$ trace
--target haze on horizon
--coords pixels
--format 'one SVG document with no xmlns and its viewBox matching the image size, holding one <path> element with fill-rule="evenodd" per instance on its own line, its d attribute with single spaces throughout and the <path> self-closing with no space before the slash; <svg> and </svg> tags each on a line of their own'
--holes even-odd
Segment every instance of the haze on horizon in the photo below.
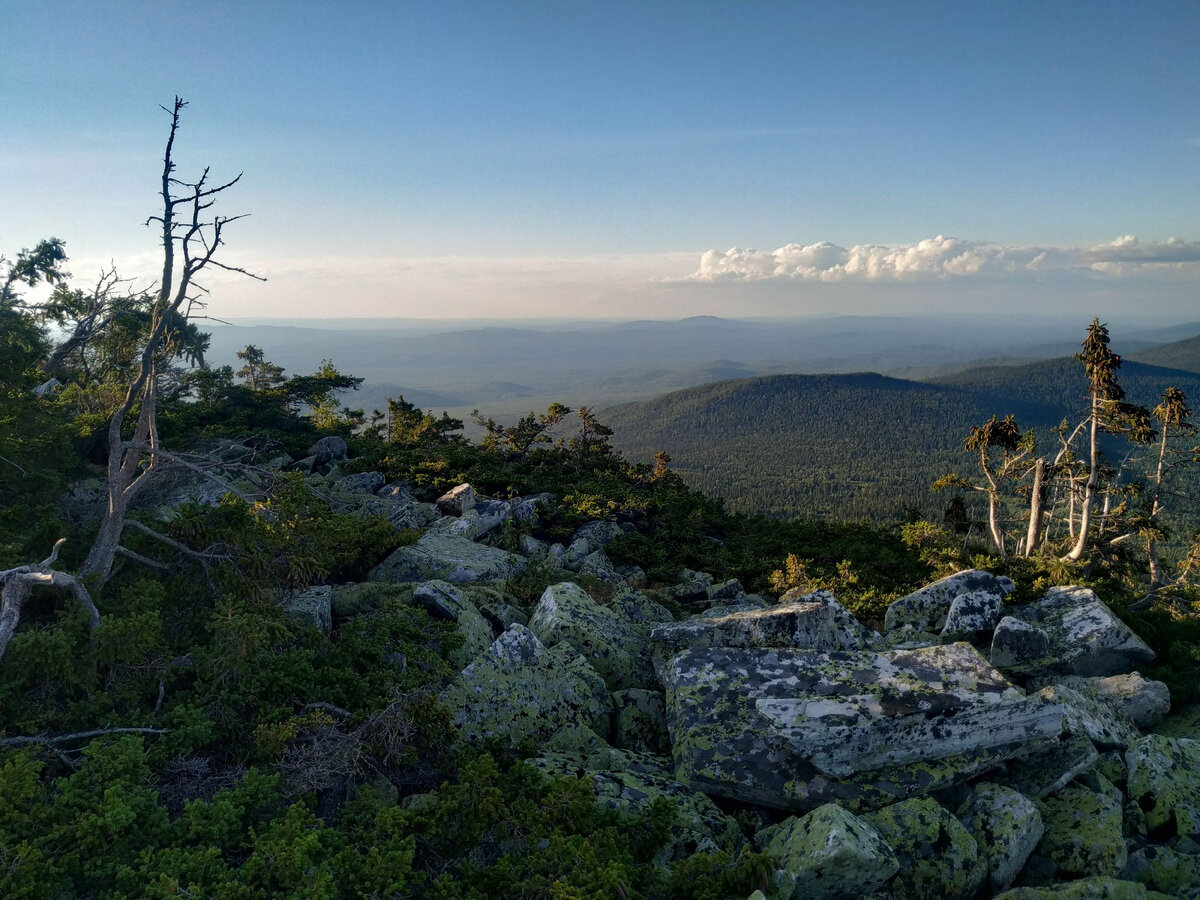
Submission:
<svg viewBox="0 0 1200 900">
<path fill-rule="evenodd" d="M 166 117 L 158 108 L 177 93 L 189 101 L 177 149 L 184 177 L 210 164 L 216 178 L 246 172 L 220 211 L 252 214 L 229 229 L 225 260 L 268 276 L 266 285 L 227 275 L 207 279 L 212 315 L 232 319 L 314 317 L 637 319 L 1011 311 L 1072 317 L 1129 316 L 1161 322 L 1194 320 L 1200 271 L 1200 19 L 1193 4 L 852 2 L 820 5 L 778 2 L 448 3 L 214 3 L 196 7 L 131 0 L 108 4 L 12 0 L 0 34 L 0 91 L 7 112 L 0 140 L 0 251 L 10 255 L 50 234 L 65 239 L 79 283 L 113 260 L 124 275 L 152 279 L 159 266 L 153 232 L 141 225 L 153 211 Z"/>
</svg>

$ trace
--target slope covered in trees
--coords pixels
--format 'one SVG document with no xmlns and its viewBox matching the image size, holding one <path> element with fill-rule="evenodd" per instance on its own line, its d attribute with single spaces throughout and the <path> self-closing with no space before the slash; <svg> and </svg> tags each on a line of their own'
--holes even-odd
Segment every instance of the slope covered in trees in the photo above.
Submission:
<svg viewBox="0 0 1200 900">
<path fill-rule="evenodd" d="M 644 402 L 613 407 L 601 415 L 614 427 L 614 443 L 634 459 L 644 459 L 660 448 L 670 453 L 675 468 L 691 486 L 724 497 L 733 509 L 778 515 L 895 521 L 912 509 L 937 517 L 947 498 L 930 493 L 930 485 L 947 472 L 970 473 L 975 461 L 961 449 L 967 430 L 995 414 L 1013 414 L 1023 428 L 1036 428 L 1047 447 L 1054 443 L 1050 430 L 1085 407 L 1087 382 L 1077 361 L 1062 358 L 1023 366 L 976 369 L 922 383 L 873 375 L 783 375 L 723 382 L 676 392 Z M 1126 362 L 1120 374 L 1131 401 L 1153 406 L 1162 390 L 1173 384 L 1192 397 L 1200 397 L 1200 375 Z M 1112 441 L 1112 451 L 1123 453 L 1122 442 Z"/>
</svg>

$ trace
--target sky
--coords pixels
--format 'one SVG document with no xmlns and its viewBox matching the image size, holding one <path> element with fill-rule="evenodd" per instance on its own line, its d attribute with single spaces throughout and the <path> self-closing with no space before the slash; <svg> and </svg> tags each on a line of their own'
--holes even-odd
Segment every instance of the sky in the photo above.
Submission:
<svg viewBox="0 0 1200 900">
<path fill-rule="evenodd" d="M 206 273 L 210 313 L 221 318 L 378 316 L 416 318 L 674 318 L 700 314 L 739 317 L 1016 310 L 1200 320 L 1200 7 L 1194 2 L 707 2 L 703 0 L 557 2 L 233 2 L 0 0 L 0 252 L 10 256 L 50 235 L 65 239 L 75 279 L 87 284 L 110 262 L 128 277 L 152 280 L 161 266 L 154 231 L 143 224 L 154 213 L 169 106 L 176 94 L 187 100 L 175 152 L 180 176 L 244 177 L 219 200 L 221 214 L 249 216 L 229 225 L 220 260 L 266 276 L 265 284 L 222 272 Z"/>
</svg>

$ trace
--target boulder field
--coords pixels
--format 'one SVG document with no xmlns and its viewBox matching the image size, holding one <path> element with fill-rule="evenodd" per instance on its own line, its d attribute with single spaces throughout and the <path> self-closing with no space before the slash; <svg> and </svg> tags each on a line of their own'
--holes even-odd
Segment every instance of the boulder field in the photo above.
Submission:
<svg viewBox="0 0 1200 900">
<path fill-rule="evenodd" d="M 399 592 L 437 618 L 454 623 L 462 638 L 453 658 L 462 670 L 441 695 L 466 741 L 522 756 L 544 771 L 588 778 L 600 804 L 642 809 L 661 796 L 679 805 L 668 856 L 749 845 L 771 854 L 778 867 L 768 898 L 1109 898 L 1200 897 L 1200 727 L 1173 728 L 1167 687 L 1138 673 L 1155 661 L 1153 651 L 1087 587 L 1059 586 L 1028 602 L 1014 603 L 1012 581 L 977 569 L 955 573 L 898 600 L 887 610 L 882 633 L 859 621 L 828 591 L 772 597 L 746 594 L 740 584 L 685 570 L 679 584 L 647 591 L 641 569 L 615 566 L 604 549 L 629 527 L 601 521 L 585 524 L 565 543 L 549 545 L 518 529 L 537 520 L 545 495 L 494 501 L 463 484 L 434 503 L 418 503 L 405 484 L 385 484 L 379 473 L 341 474 L 342 446 L 317 446 L 295 467 L 341 510 L 386 516 L 399 529 L 419 529 L 420 537 L 378 564 L 365 584 L 324 587 L 282 599 L 288 612 L 324 630 L 370 606 L 374 592 Z M 549 586 L 525 608 L 504 591 L 507 583 L 532 566 Z M 185 499 L 209 502 L 198 486 L 184 482 L 153 502 L 166 510 Z M 91 500 L 80 495 L 73 509 L 85 517 Z"/>
</svg>

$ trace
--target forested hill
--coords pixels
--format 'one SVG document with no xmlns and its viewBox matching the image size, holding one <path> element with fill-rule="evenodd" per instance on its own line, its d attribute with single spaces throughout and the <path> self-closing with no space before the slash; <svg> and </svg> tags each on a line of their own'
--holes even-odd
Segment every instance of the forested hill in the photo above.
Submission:
<svg viewBox="0 0 1200 900">
<path fill-rule="evenodd" d="M 1140 362 L 1160 366 L 1164 366 L 1194 372 L 1200 372 L 1200 335 L 1191 338 L 1173 342 L 1137 352 L 1130 356 Z"/>
<path fill-rule="evenodd" d="M 726 381 L 678 391 L 644 402 L 612 407 L 601 415 L 614 428 L 614 443 L 634 459 L 646 459 L 660 449 L 671 455 L 673 468 L 692 486 L 727 499 L 734 510 L 843 519 L 895 520 L 914 507 L 936 516 L 948 500 L 929 491 L 934 480 L 951 471 L 971 475 L 975 462 L 961 448 L 967 430 L 994 415 L 1014 414 L 1022 428 L 1037 427 L 1042 433 L 1083 409 L 1086 384 L 1080 363 L 1066 357 L 1017 367 L 989 367 L 925 382 L 906 381 L 873 374 L 772 376 Z M 1200 375 L 1128 362 L 1121 370 L 1121 381 L 1133 401 L 1152 405 L 1163 388 L 1174 385 L 1193 398 L 1200 398 Z"/>
</svg>

